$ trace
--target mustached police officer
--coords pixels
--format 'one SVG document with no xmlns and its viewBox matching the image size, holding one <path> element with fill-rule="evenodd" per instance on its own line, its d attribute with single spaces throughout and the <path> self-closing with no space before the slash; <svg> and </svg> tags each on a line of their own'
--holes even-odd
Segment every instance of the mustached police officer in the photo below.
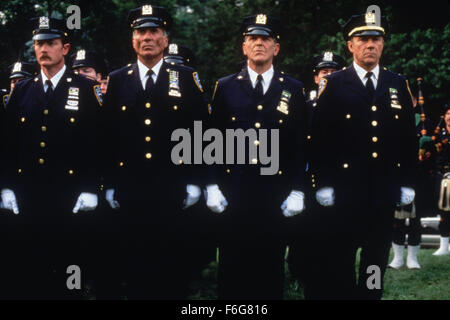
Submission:
<svg viewBox="0 0 450 320">
<path fill-rule="evenodd" d="M 12 258 L 6 261 L 14 270 L 12 295 L 16 294 L 20 297 L 39 299 L 72 297 L 74 292 L 67 282 L 67 269 L 70 265 L 77 264 L 76 254 L 78 237 L 76 217 L 96 208 L 97 204 L 98 172 L 96 157 L 96 124 L 97 114 L 100 109 L 101 100 L 94 90 L 95 83 L 73 73 L 65 64 L 65 57 L 70 50 L 69 35 L 65 21 L 44 16 L 32 19 L 34 53 L 40 66 L 40 73 L 34 78 L 24 80 L 16 84 L 6 109 L 4 163 L 1 169 L 1 195 L 4 207 L 17 214 L 16 225 L 18 231 L 11 243 L 14 248 Z"/>
</svg>

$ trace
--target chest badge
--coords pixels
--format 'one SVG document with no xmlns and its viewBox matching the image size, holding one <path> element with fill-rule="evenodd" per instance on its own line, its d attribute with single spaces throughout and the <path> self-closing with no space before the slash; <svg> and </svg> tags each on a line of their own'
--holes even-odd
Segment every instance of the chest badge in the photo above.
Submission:
<svg viewBox="0 0 450 320">
<path fill-rule="evenodd" d="M 78 111 L 79 97 L 79 88 L 75 87 L 70 87 L 68 91 L 68 96 L 67 101 L 65 107 L 65 109 L 74 111 Z"/>
<path fill-rule="evenodd" d="M 402 107 L 399 102 L 398 95 L 398 90 L 395 88 L 389 88 L 389 91 L 391 103 L 391 108 L 400 109 L 402 109 Z"/>
<path fill-rule="evenodd" d="M 289 91 L 283 90 L 282 92 L 280 101 L 276 109 L 286 115 L 288 115 L 289 111 L 289 104 L 291 96 L 291 94 Z"/>
<path fill-rule="evenodd" d="M 177 97 L 181 97 L 181 95 L 179 83 L 179 72 L 175 70 L 169 70 L 169 90 L 168 95 L 171 96 Z"/>
</svg>

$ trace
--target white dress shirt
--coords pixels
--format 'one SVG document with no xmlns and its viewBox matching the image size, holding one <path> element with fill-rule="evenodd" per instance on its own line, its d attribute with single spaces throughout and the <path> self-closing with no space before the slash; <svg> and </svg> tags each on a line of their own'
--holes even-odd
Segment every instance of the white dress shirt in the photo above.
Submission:
<svg viewBox="0 0 450 320">
<path fill-rule="evenodd" d="M 354 61 L 353 64 L 354 68 L 362 82 L 364 86 L 365 86 L 368 79 L 366 76 L 366 75 L 368 71 L 367 71 L 361 67 Z M 377 83 L 379 76 L 379 71 L 380 69 L 378 64 L 377 63 L 376 67 L 371 70 L 372 74 L 371 78 L 375 89 L 377 88 Z"/>
<path fill-rule="evenodd" d="M 138 59 L 137 62 L 139 73 L 140 78 L 144 91 L 146 84 L 147 80 L 149 77 L 147 74 L 149 68 L 142 63 Z M 157 78 L 161 67 L 163 62 L 162 58 L 160 61 L 151 68 L 153 72 L 152 78 L 154 83 L 156 83 Z"/>
<path fill-rule="evenodd" d="M 269 87 L 274 74 L 273 64 L 269 70 L 268 70 L 262 74 L 263 79 L 262 81 L 263 91 L 264 95 L 267 91 Z M 253 88 L 255 88 L 257 81 L 258 73 L 257 73 L 253 70 L 247 65 L 247 67 L 249 75 L 252 85 Z"/>
<path fill-rule="evenodd" d="M 64 65 L 62 69 L 59 71 L 50 79 L 48 79 L 41 68 L 41 73 L 44 90 L 46 93 L 48 86 L 46 83 L 47 80 L 50 80 L 52 84 L 53 88 L 54 91 L 56 87 L 63 75 L 66 69 L 66 65 Z"/>
</svg>

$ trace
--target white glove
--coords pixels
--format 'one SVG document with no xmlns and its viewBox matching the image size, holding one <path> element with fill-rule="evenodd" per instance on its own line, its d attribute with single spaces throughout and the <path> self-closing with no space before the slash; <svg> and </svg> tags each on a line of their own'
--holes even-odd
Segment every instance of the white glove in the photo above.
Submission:
<svg viewBox="0 0 450 320">
<path fill-rule="evenodd" d="M 183 202 L 184 206 L 183 209 L 185 209 L 197 203 L 200 198 L 201 194 L 201 188 L 196 185 L 190 185 L 190 184 L 186 186 L 187 195 L 186 199 Z"/>
<path fill-rule="evenodd" d="M 212 211 L 217 213 L 221 213 L 225 210 L 228 203 L 219 188 L 218 185 L 209 185 L 206 189 L 207 207 Z"/>
<path fill-rule="evenodd" d="M 283 210 L 283 215 L 286 217 L 291 217 L 296 215 L 300 213 L 305 209 L 304 202 L 304 193 L 300 191 L 293 190 L 288 197 L 283 203 L 280 208 Z"/>
<path fill-rule="evenodd" d="M 116 209 L 120 208 L 120 205 L 118 201 L 114 200 L 114 197 L 115 189 L 107 189 L 105 194 L 105 198 L 106 200 L 109 204 L 112 209 Z"/>
<path fill-rule="evenodd" d="M 17 202 L 16 197 L 13 191 L 9 189 L 2 189 L 1 192 L 1 201 L 2 199 L 1 208 L 2 208 L 13 211 L 14 214 L 19 214 L 19 211 Z"/>
<path fill-rule="evenodd" d="M 73 213 L 78 213 L 79 210 L 84 211 L 88 211 L 95 210 L 98 204 L 98 197 L 96 194 L 88 193 L 81 193 L 73 209 Z"/>
<path fill-rule="evenodd" d="M 334 188 L 330 187 L 323 187 L 316 192 L 316 199 L 319 204 L 326 207 L 335 205 L 334 204 L 335 196 L 334 192 Z"/>
<path fill-rule="evenodd" d="M 402 205 L 402 206 L 411 204 L 414 200 L 415 196 L 415 191 L 411 188 L 405 187 L 401 187 L 401 201 L 400 205 Z"/>
</svg>

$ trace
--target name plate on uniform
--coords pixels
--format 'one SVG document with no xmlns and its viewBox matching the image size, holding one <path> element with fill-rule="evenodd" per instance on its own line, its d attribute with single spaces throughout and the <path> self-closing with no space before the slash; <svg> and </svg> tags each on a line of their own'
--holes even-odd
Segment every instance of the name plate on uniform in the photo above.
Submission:
<svg viewBox="0 0 450 320">
<path fill-rule="evenodd" d="M 282 91 L 282 92 L 280 101 L 276 109 L 284 114 L 288 115 L 289 111 L 289 102 L 291 97 L 291 93 L 285 90 Z"/>
<path fill-rule="evenodd" d="M 75 87 L 70 87 L 68 90 L 68 98 L 65 107 L 65 109 L 69 110 L 76 111 L 78 110 L 79 98 L 79 88 Z"/>
<path fill-rule="evenodd" d="M 181 97 L 181 94 L 179 84 L 179 72 L 174 70 L 170 70 L 169 73 L 169 91 L 168 95 L 171 96 L 177 97 Z"/>
<path fill-rule="evenodd" d="M 395 88 L 390 88 L 389 90 L 391 102 L 391 108 L 400 109 L 402 109 L 402 107 L 399 102 L 398 97 L 398 90 Z"/>
</svg>

